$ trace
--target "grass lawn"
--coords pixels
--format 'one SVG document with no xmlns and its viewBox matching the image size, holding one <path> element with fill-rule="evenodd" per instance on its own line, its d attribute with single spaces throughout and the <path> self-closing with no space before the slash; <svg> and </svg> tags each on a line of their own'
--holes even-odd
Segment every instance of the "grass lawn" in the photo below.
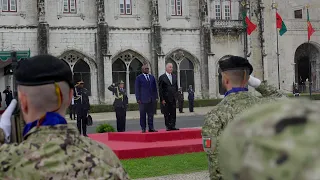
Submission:
<svg viewBox="0 0 320 180">
<path fill-rule="evenodd" d="M 191 153 L 179 155 L 167 156 L 155 157 L 139 159 L 121 160 L 124 167 L 129 174 L 132 179 L 152 177 L 162 176 L 166 175 L 175 174 L 180 174 L 196 172 L 206 170 L 208 169 L 208 161 L 205 152 L 198 153 Z"/>
</svg>

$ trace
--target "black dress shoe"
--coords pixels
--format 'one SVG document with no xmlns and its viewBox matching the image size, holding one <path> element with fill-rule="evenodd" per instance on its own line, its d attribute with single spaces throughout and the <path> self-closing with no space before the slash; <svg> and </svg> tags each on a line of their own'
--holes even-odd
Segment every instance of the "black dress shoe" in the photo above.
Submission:
<svg viewBox="0 0 320 180">
<path fill-rule="evenodd" d="M 176 127 L 172 128 L 172 130 L 179 130 L 179 128 L 174 128 Z"/>
<path fill-rule="evenodd" d="M 149 132 L 158 132 L 158 131 L 154 129 L 150 129 Z"/>
<path fill-rule="evenodd" d="M 88 137 L 88 135 L 86 134 L 82 136 Z"/>
<path fill-rule="evenodd" d="M 142 133 L 146 133 L 146 130 L 142 130 Z"/>
</svg>

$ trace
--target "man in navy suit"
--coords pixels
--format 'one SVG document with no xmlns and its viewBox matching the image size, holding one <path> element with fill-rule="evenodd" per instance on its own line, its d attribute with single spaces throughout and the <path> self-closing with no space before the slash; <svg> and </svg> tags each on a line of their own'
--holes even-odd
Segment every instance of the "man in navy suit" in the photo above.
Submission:
<svg viewBox="0 0 320 180">
<path fill-rule="evenodd" d="M 146 115 L 148 115 L 148 122 L 149 132 L 157 132 L 154 128 L 153 122 L 154 114 L 154 109 L 155 103 L 158 99 L 158 95 L 155 77 L 153 75 L 149 74 L 149 70 L 148 65 L 143 65 L 142 67 L 142 71 L 143 73 L 141 75 L 137 76 L 135 83 L 135 94 L 138 105 L 139 103 L 140 117 L 140 125 L 142 130 L 142 134 L 146 132 Z"/>
</svg>

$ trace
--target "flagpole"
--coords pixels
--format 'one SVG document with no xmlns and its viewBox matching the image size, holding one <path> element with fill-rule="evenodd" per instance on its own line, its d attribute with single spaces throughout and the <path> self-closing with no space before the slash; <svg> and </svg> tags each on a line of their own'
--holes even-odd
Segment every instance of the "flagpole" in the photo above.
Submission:
<svg viewBox="0 0 320 180">
<path fill-rule="evenodd" d="M 278 68 L 277 66 L 278 70 L 278 86 L 279 90 L 281 89 L 280 70 L 280 62 L 279 55 L 280 57 L 279 50 L 279 32 L 277 28 L 277 25 L 276 27 L 276 32 L 277 40 L 276 38 L 277 42 L 277 64 Z M 278 12 L 277 10 L 277 6 L 275 9 L 276 9 L 276 13 Z"/>
<path fill-rule="evenodd" d="M 312 98 L 312 83 L 313 85 L 312 80 L 312 74 L 311 70 L 312 72 L 311 61 L 311 47 L 309 35 L 308 33 L 308 50 L 309 66 L 309 95 L 311 100 Z M 309 15 L 308 4 L 307 7 L 308 20 L 309 22 Z"/>
</svg>

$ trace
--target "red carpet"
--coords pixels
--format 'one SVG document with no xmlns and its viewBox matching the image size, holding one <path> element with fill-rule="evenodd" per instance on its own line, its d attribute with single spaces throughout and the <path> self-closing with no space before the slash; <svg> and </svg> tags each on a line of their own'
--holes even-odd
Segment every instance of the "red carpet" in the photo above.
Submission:
<svg viewBox="0 0 320 180">
<path fill-rule="evenodd" d="M 156 133 L 142 133 L 139 131 L 128 132 L 118 133 L 112 133 L 90 134 L 89 137 L 110 147 L 116 154 L 120 159 L 142 158 L 154 156 L 164 156 L 169 155 L 189 153 L 196 152 L 201 152 L 203 151 L 201 135 L 201 129 L 194 129 L 181 129 L 178 131 L 169 131 L 161 130 Z"/>
</svg>

